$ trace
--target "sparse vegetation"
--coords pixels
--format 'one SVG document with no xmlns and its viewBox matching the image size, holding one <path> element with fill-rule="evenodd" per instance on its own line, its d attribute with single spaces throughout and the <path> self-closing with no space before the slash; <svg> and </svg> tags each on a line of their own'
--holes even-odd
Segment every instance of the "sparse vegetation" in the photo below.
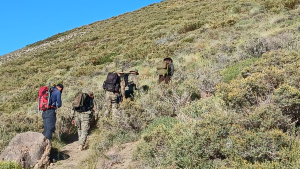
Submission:
<svg viewBox="0 0 300 169">
<path fill-rule="evenodd" d="M 22 167 L 18 164 L 15 162 L 0 162 L 0 169 L 22 169 Z"/>
<path fill-rule="evenodd" d="M 207 0 L 201 1 L 187 0 L 183 1 L 167 0 L 138 10 L 62 33 L 28 46 L 20 51 L 1 57 L 0 74 L 0 151 L 4 149 L 12 138 L 18 133 L 30 130 L 41 132 L 43 127 L 41 116 L 37 112 L 36 100 L 38 88 L 44 85 L 62 83 L 66 86 L 63 92 L 63 106 L 59 109 L 56 135 L 53 141 L 54 148 L 58 149 L 64 145 L 64 139 L 74 132 L 74 128 L 70 123 L 69 116 L 73 97 L 78 90 L 93 90 L 98 105 L 100 117 L 97 127 L 92 131 L 89 147 L 93 149 L 92 158 L 86 160 L 82 166 L 95 166 L 99 157 L 112 146 L 133 141 L 139 141 L 134 157 L 140 167 L 161 168 L 243 168 L 299 168 L 300 141 L 299 136 L 299 114 L 300 87 L 299 22 L 299 0 L 250 0 L 217 1 Z M 118 122 L 102 118 L 104 99 L 102 84 L 109 70 L 123 69 L 127 71 L 133 67 L 139 70 L 140 89 L 137 93 L 134 102 L 124 101 L 120 106 L 123 118 Z M 173 58 L 176 71 L 170 85 L 158 84 L 155 66 L 158 61 L 168 56 Z M 209 92 L 211 97 L 201 99 L 201 92 Z M 9 164 L 0 163 L 0 167 Z"/>
</svg>

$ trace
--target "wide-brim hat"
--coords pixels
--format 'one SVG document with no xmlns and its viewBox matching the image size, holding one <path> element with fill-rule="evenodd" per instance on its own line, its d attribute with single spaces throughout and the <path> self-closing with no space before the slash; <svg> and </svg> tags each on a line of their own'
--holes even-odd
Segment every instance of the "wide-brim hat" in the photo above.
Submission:
<svg viewBox="0 0 300 169">
<path fill-rule="evenodd" d="M 163 61 L 171 60 L 173 63 L 173 61 L 170 57 L 166 57 L 166 59 L 165 57 Z"/>
<path fill-rule="evenodd" d="M 130 72 L 136 72 L 137 75 L 139 75 L 138 70 L 136 69 L 132 69 L 134 70 L 130 70 Z"/>
</svg>

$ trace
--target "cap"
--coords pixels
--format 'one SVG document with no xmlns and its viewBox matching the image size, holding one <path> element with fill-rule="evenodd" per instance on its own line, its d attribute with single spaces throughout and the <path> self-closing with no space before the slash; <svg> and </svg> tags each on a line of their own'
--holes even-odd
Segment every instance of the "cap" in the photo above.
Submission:
<svg viewBox="0 0 300 169">
<path fill-rule="evenodd" d="M 58 86 L 63 89 L 65 87 L 63 85 L 59 83 L 60 84 L 55 85 Z"/>
</svg>

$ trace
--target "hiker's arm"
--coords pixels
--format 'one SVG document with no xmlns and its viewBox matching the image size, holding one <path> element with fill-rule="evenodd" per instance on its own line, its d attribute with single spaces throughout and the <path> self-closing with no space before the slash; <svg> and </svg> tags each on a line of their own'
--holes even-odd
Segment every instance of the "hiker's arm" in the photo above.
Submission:
<svg viewBox="0 0 300 169">
<path fill-rule="evenodd" d="M 169 64 L 170 74 L 170 76 L 173 76 L 174 72 L 174 65 L 173 64 Z"/>
<path fill-rule="evenodd" d="M 60 108 L 62 106 L 61 95 L 60 91 L 58 91 L 57 93 L 56 91 L 57 99 L 57 108 Z"/>
</svg>

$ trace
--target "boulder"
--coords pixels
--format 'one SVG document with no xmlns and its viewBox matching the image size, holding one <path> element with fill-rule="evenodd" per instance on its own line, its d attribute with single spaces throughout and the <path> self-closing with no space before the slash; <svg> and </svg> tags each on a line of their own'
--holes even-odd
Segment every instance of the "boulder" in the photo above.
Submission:
<svg viewBox="0 0 300 169">
<path fill-rule="evenodd" d="M 35 132 L 29 132 L 19 134 L 12 139 L 9 144 L 7 148 L 1 153 L 0 157 L 0 161 L 14 161 L 20 164 L 23 168 L 27 169 L 28 168 L 46 168 L 49 164 L 49 157 L 51 149 L 51 144 L 50 142 L 43 134 Z"/>
</svg>

